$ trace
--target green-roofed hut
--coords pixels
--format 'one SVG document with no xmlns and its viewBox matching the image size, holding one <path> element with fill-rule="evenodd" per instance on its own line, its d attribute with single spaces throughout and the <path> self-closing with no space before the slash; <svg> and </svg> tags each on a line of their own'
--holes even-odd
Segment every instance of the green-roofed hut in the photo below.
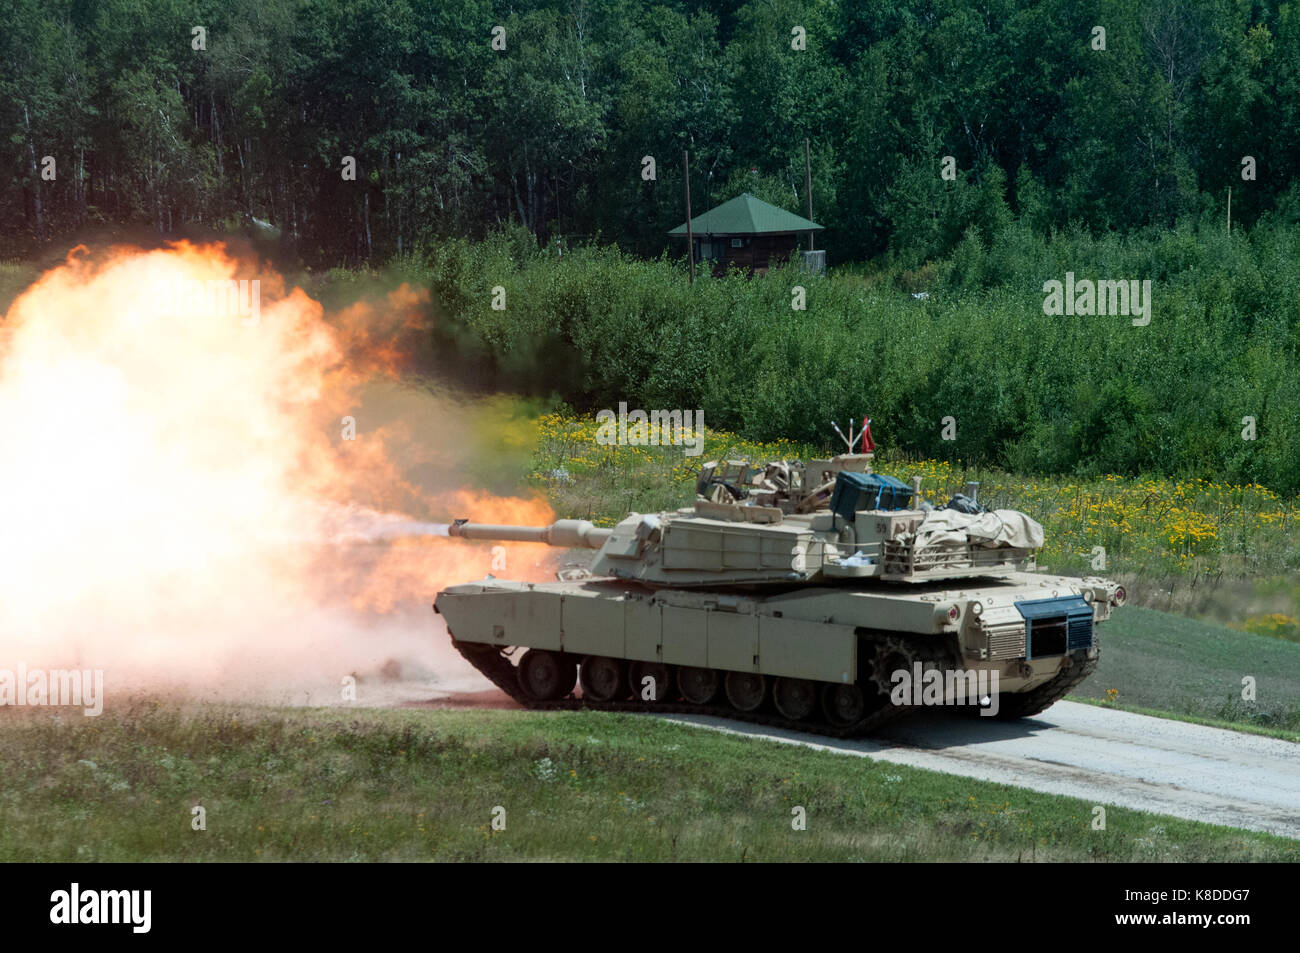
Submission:
<svg viewBox="0 0 1300 953">
<path fill-rule="evenodd" d="M 824 228 L 807 219 L 765 202 L 747 192 L 691 219 L 690 223 L 695 247 L 694 256 L 696 262 L 710 262 L 715 274 L 723 273 L 732 264 L 759 274 L 764 274 L 769 266 L 788 260 L 796 252 L 799 234 L 820 230 Z M 684 223 L 668 233 L 674 237 L 687 237 L 687 227 Z"/>
</svg>

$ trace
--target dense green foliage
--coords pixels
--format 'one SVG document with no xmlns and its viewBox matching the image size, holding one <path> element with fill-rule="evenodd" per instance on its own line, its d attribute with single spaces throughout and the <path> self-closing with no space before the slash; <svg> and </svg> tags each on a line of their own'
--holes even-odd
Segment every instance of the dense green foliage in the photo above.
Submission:
<svg viewBox="0 0 1300 953">
<path fill-rule="evenodd" d="M 869 413 L 878 442 L 916 454 L 995 465 L 1019 472 L 1200 475 L 1294 492 L 1300 488 L 1300 375 L 1295 357 L 1300 324 L 1300 237 L 1292 229 L 1258 229 L 1248 235 L 1181 228 L 1150 238 L 1091 237 L 1081 232 L 1044 239 L 1016 224 L 1000 231 L 990 247 L 969 236 L 952 257 L 918 271 L 893 270 L 817 278 L 792 271 L 757 280 L 704 278 L 688 286 L 681 265 L 636 260 L 614 250 L 586 249 L 556 261 L 508 234 L 483 244 L 447 242 L 432 255 L 432 282 L 444 309 L 437 333 L 473 376 L 496 370 L 498 383 L 518 389 L 554 390 L 582 411 L 607 407 L 704 408 L 706 423 L 759 440 L 786 438 L 824 444 L 831 421 Z M 1137 327 L 1125 316 L 1045 316 L 1042 283 L 1069 270 L 1083 276 L 1151 276 L 1153 303 L 1150 325 Z M 791 287 L 807 288 L 807 310 L 793 310 Z M 506 310 L 491 309 L 491 287 L 506 288 Z M 943 440 L 942 420 L 955 417 L 956 440 Z M 1257 439 L 1243 439 L 1244 417 L 1256 418 Z"/>
<path fill-rule="evenodd" d="M 651 256 L 670 246 L 665 231 L 684 219 L 681 152 L 691 150 L 697 210 L 745 190 L 803 211 L 803 138 L 812 139 L 814 205 L 833 261 L 861 260 L 889 250 L 914 264 L 949 252 L 972 227 L 988 243 L 1013 212 L 1040 232 L 1077 221 L 1094 233 L 1222 216 L 1231 185 L 1234 219 L 1253 225 L 1267 211 L 1294 218 L 1300 123 L 1300 14 L 1269 0 L 899 0 L 836 3 L 829 0 L 602 0 L 12 0 L 0 36 L 0 207 L 6 255 L 106 227 L 133 226 L 166 233 L 264 220 L 279 229 L 288 248 L 313 263 L 379 259 L 451 235 L 476 237 L 511 218 L 545 241 L 605 240 Z M 1254 156 L 1259 178 L 1242 181 L 1242 157 Z M 344 155 L 357 160 L 356 181 L 340 177 Z M 657 180 L 642 180 L 644 156 L 657 159 Z M 956 180 L 939 177 L 943 156 L 955 159 Z M 495 26 L 505 27 L 505 50 L 490 46 Z M 194 50 L 193 27 L 205 27 L 205 49 Z M 46 155 L 55 159 L 55 179 L 42 178 Z M 796 26 L 805 32 L 807 49 L 793 49 Z M 1096 26 L 1105 27 L 1105 50 L 1094 49 Z"/>
<path fill-rule="evenodd" d="M 521 2 L 404 0 L 93 0 L 16 0 L 0 38 L 0 253 L 23 253 L 105 227 L 141 227 L 163 234 L 269 221 L 291 256 L 331 265 L 363 258 L 430 261 L 444 308 L 441 344 L 518 390 L 560 391 L 577 406 L 704 407 L 710 423 L 756 438 L 824 439 L 828 418 L 871 412 L 883 437 L 916 453 L 994 463 L 1022 472 L 1214 473 L 1292 491 L 1300 485 L 1300 384 L 1296 370 L 1296 151 L 1300 135 L 1300 20 L 1289 6 L 1224 0 L 895 0 L 885 3 L 525 0 Z M 680 253 L 664 233 L 683 218 L 680 152 L 691 149 L 699 210 L 745 190 L 801 211 L 803 137 L 812 138 L 814 203 L 832 262 L 877 257 L 873 271 L 824 279 L 708 280 L 688 289 L 673 265 L 647 256 Z M 1041 283 L 1065 276 L 1154 281 L 1156 310 L 1149 328 L 1113 318 L 1043 316 Z M 794 282 L 809 284 L 808 311 L 790 310 Z M 509 309 L 490 311 L 488 290 L 507 287 Z M 1233 186 L 1233 234 L 1222 234 L 1227 187 Z M 957 441 L 940 440 L 940 420 L 956 417 Z M 1259 440 L 1241 440 L 1244 416 L 1258 419 Z M 343 156 L 357 158 L 357 181 L 340 177 Z M 642 179 L 642 157 L 657 157 L 657 180 Z M 1242 180 L 1242 156 L 1254 157 L 1259 178 Z M 956 180 L 939 176 L 943 155 L 955 157 Z M 495 26 L 505 27 L 505 50 L 491 48 Z M 44 156 L 54 157 L 57 178 L 43 179 Z M 794 27 L 804 29 L 807 49 L 792 49 Z M 462 244 L 515 223 L 481 246 Z M 557 264 L 554 240 L 571 245 Z"/>
</svg>

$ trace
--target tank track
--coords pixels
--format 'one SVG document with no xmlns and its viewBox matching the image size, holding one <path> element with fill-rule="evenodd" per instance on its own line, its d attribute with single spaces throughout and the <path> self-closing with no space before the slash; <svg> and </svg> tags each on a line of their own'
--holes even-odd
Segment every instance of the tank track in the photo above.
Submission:
<svg viewBox="0 0 1300 953">
<path fill-rule="evenodd" d="M 537 701 L 525 696 L 519 685 L 515 667 L 499 646 L 462 642 L 453 638 L 452 643 L 465 659 L 502 691 L 527 708 L 535 710 L 591 710 L 661 714 L 680 714 L 707 715 L 811 734 L 840 738 L 861 737 L 905 715 L 911 708 L 888 704 L 867 714 L 856 723 L 842 727 L 812 720 L 792 721 L 773 711 L 742 712 L 724 704 L 699 705 L 683 702 L 665 703 L 627 700 L 602 703 L 572 696 L 554 701 Z"/>
<path fill-rule="evenodd" d="M 1038 714 L 1066 696 L 1070 691 L 1093 673 L 1097 667 L 1098 657 L 1094 656 L 1060 674 L 1037 688 L 1025 693 L 1002 696 L 997 718 L 1001 720 L 1012 720 Z"/>
</svg>

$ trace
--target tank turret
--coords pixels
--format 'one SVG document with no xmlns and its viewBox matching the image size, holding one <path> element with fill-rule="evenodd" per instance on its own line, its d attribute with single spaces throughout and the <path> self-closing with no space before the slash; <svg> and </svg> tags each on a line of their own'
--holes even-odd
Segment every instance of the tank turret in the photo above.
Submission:
<svg viewBox="0 0 1300 953">
<path fill-rule="evenodd" d="M 870 472 L 868 455 L 845 455 L 803 465 L 780 462 L 759 469 L 735 461 L 705 464 L 697 481 L 697 498 L 693 506 L 661 514 L 631 514 L 613 528 L 599 528 L 584 520 L 561 520 L 544 527 L 489 525 L 456 520 L 448 535 L 481 540 L 540 542 L 559 547 L 599 549 L 591 573 L 636 581 L 655 587 L 778 586 L 876 578 L 904 583 L 992 575 L 1016 569 L 1043 543 L 1042 528 L 1025 514 L 1011 510 L 965 512 L 955 508 L 913 508 L 914 489 L 897 480 Z"/>
</svg>

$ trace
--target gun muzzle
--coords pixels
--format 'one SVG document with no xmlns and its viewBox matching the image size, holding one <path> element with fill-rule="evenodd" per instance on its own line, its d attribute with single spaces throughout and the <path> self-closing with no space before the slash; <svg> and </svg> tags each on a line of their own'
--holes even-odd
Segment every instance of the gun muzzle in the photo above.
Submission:
<svg viewBox="0 0 1300 953">
<path fill-rule="evenodd" d="M 464 519 L 455 521 L 449 526 L 449 536 L 478 540 L 499 541 L 538 542 L 557 547 L 600 549 L 612 533 L 612 529 L 595 527 L 590 521 L 569 519 L 561 520 L 547 526 L 538 527 L 471 523 Z"/>
</svg>

